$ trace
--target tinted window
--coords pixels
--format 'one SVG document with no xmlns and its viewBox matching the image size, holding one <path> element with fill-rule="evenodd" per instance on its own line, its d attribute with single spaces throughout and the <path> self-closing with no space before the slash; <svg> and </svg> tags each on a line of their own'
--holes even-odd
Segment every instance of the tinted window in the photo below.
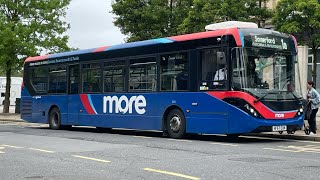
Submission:
<svg viewBox="0 0 320 180">
<path fill-rule="evenodd" d="M 112 61 L 108 62 L 105 62 L 104 65 L 104 92 L 121 92 L 125 91 L 125 87 L 124 83 L 125 77 L 125 61 Z"/>
<path fill-rule="evenodd" d="M 50 67 L 49 70 L 49 93 L 66 93 L 66 67 L 64 66 L 57 66 L 55 67 Z"/>
<path fill-rule="evenodd" d="M 101 92 L 101 70 L 100 64 L 96 63 L 91 63 L 93 64 L 86 64 L 82 65 L 82 83 L 83 91 L 84 93 Z"/>
<path fill-rule="evenodd" d="M 156 59 L 153 57 L 149 58 L 145 58 L 135 59 L 130 60 L 130 67 L 129 86 L 129 90 L 132 91 L 156 91 L 156 63 Z"/>
<path fill-rule="evenodd" d="M 163 55 L 160 57 L 161 75 L 161 90 L 167 91 L 186 90 L 188 89 L 189 79 L 189 69 L 188 54 L 186 53 L 178 53 L 174 54 Z"/>
<path fill-rule="evenodd" d="M 34 89 L 37 93 L 43 93 L 47 92 L 47 79 L 48 81 L 47 73 L 47 69 L 44 67 L 40 67 L 32 69 L 31 70 L 31 83 Z"/>
</svg>

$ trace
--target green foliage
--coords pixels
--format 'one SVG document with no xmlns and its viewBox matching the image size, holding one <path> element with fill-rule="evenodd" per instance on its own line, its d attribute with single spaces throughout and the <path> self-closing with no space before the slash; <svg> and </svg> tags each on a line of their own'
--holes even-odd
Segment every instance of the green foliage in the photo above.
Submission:
<svg viewBox="0 0 320 180">
<path fill-rule="evenodd" d="M 276 29 L 282 32 L 290 33 L 295 35 L 299 43 L 304 45 L 308 45 L 309 47 L 317 49 L 320 45 L 320 5 L 317 0 L 280 0 L 276 7 L 275 14 L 273 18 L 273 23 Z"/>
<path fill-rule="evenodd" d="M 292 34 L 296 37 L 299 44 L 305 45 L 309 46 L 312 50 L 314 56 L 313 67 L 313 79 L 316 86 L 317 72 L 317 60 L 318 62 L 317 50 L 320 46 L 320 3 L 316 0 L 280 0 L 276 6 L 275 15 L 273 18 L 273 23 L 276 29 L 280 31 Z"/>
<path fill-rule="evenodd" d="M 174 35 L 178 34 L 177 28 L 182 22 L 187 15 L 190 8 L 192 4 L 192 0 L 171 0 L 167 1 L 161 0 L 115 0 L 112 5 L 113 10 L 111 11 L 117 16 L 115 19 L 114 24 L 119 27 L 122 33 L 128 36 L 127 42 L 134 41 L 143 40 L 160 37 Z"/>
<path fill-rule="evenodd" d="M 0 47 L 0 53 L 1 65 L 6 68 L 16 68 L 26 56 L 31 56 L 38 55 L 43 52 L 49 53 L 62 52 L 60 51 L 70 50 L 66 44 L 69 37 L 61 35 L 70 27 L 67 23 L 60 19 L 66 15 L 65 9 L 70 2 L 70 0 L 47 0 L 41 1 L 19 0 L 0 0 L 0 22 L 1 26 L 0 37 L 1 42 Z M 6 62 L 10 60 L 10 62 Z"/>
<path fill-rule="evenodd" d="M 36 0 L 38 1 L 30 0 L 0 0 L 0 65 L 3 70 L 7 78 L 7 84 L 10 84 L 10 78 L 13 73 L 18 73 L 25 58 L 29 56 L 34 56 L 45 53 L 54 53 L 68 50 L 70 49 L 67 45 L 68 36 L 62 35 L 70 26 L 62 20 L 66 13 L 66 9 L 71 0 Z M 6 88 L 5 101 L 5 105 L 7 104 L 10 96 L 10 90 Z"/>
<path fill-rule="evenodd" d="M 195 32 L 204 31 L 204 27 L 209 24 L 220 22 L 233 20 L 234 21 L 244 21 L 255 22 L 259 24 L 271 18 L 272 14 L 272 11 L 262 6 L 261 3 L 262 0 L 258 1 L 254 0 L 194 0 L 194 5 L 189 12 L 188 17 L 184 21 L 179 27 L 179 30 L 183 33 L 190 33 Z M 267 2 L 266 0 L 262 2 Z"/>
</svg>

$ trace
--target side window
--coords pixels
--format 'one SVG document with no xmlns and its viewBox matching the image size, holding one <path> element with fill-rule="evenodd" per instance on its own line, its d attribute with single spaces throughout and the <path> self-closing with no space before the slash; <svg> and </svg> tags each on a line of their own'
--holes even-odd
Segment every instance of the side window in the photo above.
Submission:
<svg viewBox="0 0 320 180">
<path fill-rule="evenodd" d="M 225 53 L 221 51 L 221 48 L 213 48 L 211 49 L 205 49 L 200 51 L 200 65 L 201 71 L 200 75 L 201 79 L 200 90 L 219 89 L 225 89 L 227 84 L 227 69 Z"/>
<path fill-rule="evenodd" d="M 56 66 L 54 67 L 50 67 L 49 70 L 49 93 L 66 93 L 66 85 L 67 87 L 66 78 L 66 66 Z"/>
<path fill-rule="evenodd" d="M 36 67 L 38 68 L 34 68 L 30 69 L 31 73 L 31 79 L 30 77 L 31 83 L 33 87 L 37 94 L 38 93 L 46 93 L 47 91 L 47 79 L 48 81 L 47 74 L 47 68 L 43 67 Z"/>
<path fill-rule="evenodd" d="M 169 91 L 186 90 L 188 89 L 189 79 L 189 68 L 188 54 L 186 53 L 174 53 L 176 54 L 171 54 L 163 55 L 160 57 L 161 77 L 161 90 L 164 91 Z"/>
<path fill-rule="evenodd" d="M 105 62 L 104 65 L 104 70 L 103 74 L 104 80 L 104 92 L 121 92 L 125 91 L 125 82 L 124 84 L 125 78 L 125 61 L 123 60 L 121 61 L 115 61 Z"/>
<path fill-rule="evenodd" d="M 82 67 L 82 81 L 83 93 L 90 93 L 101 92 L 101 72 L 101 68 L 100 64 L 96 63 L 91 63 L 93 64 L 83 64 Z"/>
<path fill-rule="evenodd" d="M 148 58 L 132 59 L 130 61 L 130 65 L 129 86 L 129 91 L 156 91 L 156 81 L 156 72 L 157 67 L 156 64 L 156 60 L 153 56 Z"/>
</svg>

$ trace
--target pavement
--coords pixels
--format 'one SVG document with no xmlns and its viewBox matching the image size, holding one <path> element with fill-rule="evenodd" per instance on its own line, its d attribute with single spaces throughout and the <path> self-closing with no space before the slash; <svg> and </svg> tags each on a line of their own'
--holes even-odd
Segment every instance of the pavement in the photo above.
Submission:
<svg viewBox="0 0 320 180">
<path fill-rule="evenodd" d="M 272 138 L 287 139 L 303 140 L 312 141 L 320 141 L 320 113 L 318 113 L 317 116 L 317 126 L 318 132 L 317 134 L 312 136 L 308 135 L 305 134 L 304 129 L 297 131 L 293 134 L 288 134 L 287 132 L 283 132 L 281 135 L 279 132 L 270 132 L 260 133 L 256 133 L 246 134 L 248 135 L 255 136 Z M 20 114 L 14 113 L 15 112 L 15 108 L 14 106 L 10 106 L 9 111 L 9 113 L 2 113 L 3 111 L 3 106 L 0 106 L 0 123 L 1 125 L 1 121 L 21 122 L 26 122 L 21 119 Z M 307 120 L 306 122 L 305 120 L 305 125 L 308 126 Z"/>
</svg>

